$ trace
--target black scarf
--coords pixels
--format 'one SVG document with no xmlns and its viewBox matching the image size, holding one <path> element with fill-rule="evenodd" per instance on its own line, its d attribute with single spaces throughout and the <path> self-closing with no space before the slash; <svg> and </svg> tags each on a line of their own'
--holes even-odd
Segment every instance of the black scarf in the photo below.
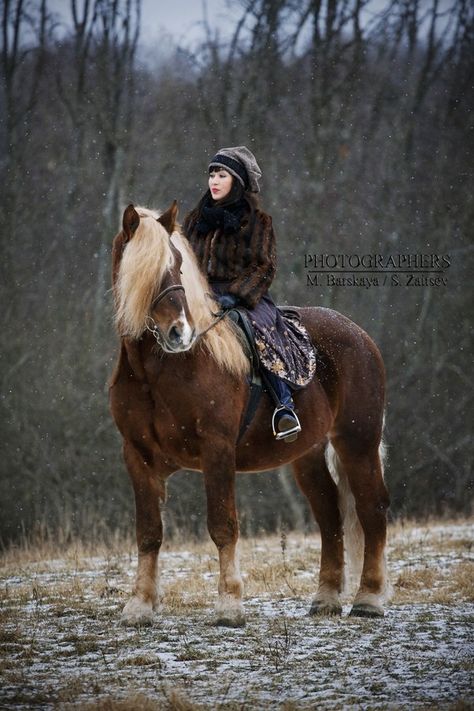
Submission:
<svg viewBox="0 0 474 711">
<path fill-rule="evenodd" d="M 198 233 L 202 234 L 206 234 L 212 230 L 221 229 L 226 234 L 236 233 L 240 227 L 242 218 L 245 213 L 245 200 L 241 199 L 233 203 L 226 205 L 216 205 L 210 196 L 202 208 L 200 216 L 196 226 Z"/>
</svg>

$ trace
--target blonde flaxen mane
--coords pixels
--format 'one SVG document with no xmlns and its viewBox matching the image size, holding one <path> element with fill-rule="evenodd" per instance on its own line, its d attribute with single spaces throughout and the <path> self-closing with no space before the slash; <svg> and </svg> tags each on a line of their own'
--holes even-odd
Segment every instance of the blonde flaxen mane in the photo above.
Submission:
<svg viewBox="0 0 474 711">
<path fill-rule="evenodd" d="M 139 226 L 124 250 L 115 287 L 116 303 L 116 325 L 121 336 L 137 339 L 143 334 L 153 301 L 156 297 L 166 271 L 173 265 L 174 257 L 170 247 L 168 234 L 165 229 L 157 220 L 158 214 L 146 208 L 136 207 L 140 220 Z M 194 254 L 189 244 L 179 231 L 174 231 L 171 237 L 173 244 L 180 252 L 182 256 L 181 278 L 185 291 L 187 303 L 197 334 L 205 331 L 215 320 L 213 314 L 219 310 L 218 305 L 211 296 L 211 291 L 197 264 Z M 213 327 L 194 344 L 192 348 L 204 347 L 215 360 L 219 366 L 237 375 L 247 374 L 249 370 L 248 360 L 243 351 L 239 337 L 234 325 L 227 319 L 223 319 Z"/>
<path fill-rule="evenodd" d="M 167 270 L 172 266 L 174 259 L 169 243 L 167 232 L 157 220 L 154 212 L 141 208 L 136 208 L 140 218 L 140 222 L 135 233 L 124 249 L 115 289 L 117 306 L 115 319 L 120 335 L 135 339 L 140 338 L 146 327 L 146 320 L 150 313 L 150 309 L 159 287 Z"/>
</svg>

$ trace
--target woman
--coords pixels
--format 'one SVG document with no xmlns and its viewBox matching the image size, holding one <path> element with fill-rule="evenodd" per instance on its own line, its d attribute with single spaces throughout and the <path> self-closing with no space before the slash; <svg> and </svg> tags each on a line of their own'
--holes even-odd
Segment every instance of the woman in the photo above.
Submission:
<svg viewBox="0 0 474 711">
<path fill-rule="evenodd" d="M 252 152 L 244 146 L 220 149 L 209 164 L 209 188 L 194 209 L 187 216 L 182 227 L 190 243 L 218 301 L 223 309 L 237 308 L 245 311 L 252 326 L 260 358 L 262 378 L 276 405 L 272 420 L 275 437 L 290 442 L 294 441 L 301 429 L 292 398 L 291 390 L 304 386 L 312 379 L 315 371 L 315 354 L 305 328 L 294 318 L 288 318 L 279 311 L 268 293 L 275 274 L 276 264 L 275 238 L 271 217 L 260 209 L 257 197 L 261 172 Z"/>
</svg>

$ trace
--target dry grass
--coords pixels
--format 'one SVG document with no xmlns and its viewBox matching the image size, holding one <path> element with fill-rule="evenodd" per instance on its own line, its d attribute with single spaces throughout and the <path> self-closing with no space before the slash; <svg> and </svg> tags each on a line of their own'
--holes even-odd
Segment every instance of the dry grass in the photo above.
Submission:
<svg viewBox="0 0 474 711">
<path fill-rule="evenodd" d="M 470 602 L 474 602 L 474 561 L 465 561 L 454 566 L 451 574 L 454 588 L 458 592 L 462 599 Z"/>
<path fill-rule="evenodd" d="M 394 581 L 394 592 L 393 603 L 419 602 L 429 602 L 443 604 L 449 604 L 457 601 L 474 602 L 474 556 L 472 552 L 473 539 L 467 536 L 452 537 L 449 533 L 449 525 L 433 524 L 409 528 L 397 526 L 392 533 L 389 559 L 401 561 L 403 567 Z M 469 531 L 472 527 L 470 522 L 464 521 L 462 525 Z"/>
<path fill-rule="evenodd" d="M 32 539 L 24 540 L 19 544 L 13 545 L 0 551 L 0 567 L 6 569 L 11 568 L 18 571 L 19 566 L 37 563 L 41 572 L 41 563 L 48 567 L 56 560 L 67 561 L 71 568 L 79 572 L 84 569 L 85 561 L 91 557 L 100 557 L 105 559 L 108 566 L 113 567 L 117 559 L 127 555 L 131 558 L 135 555 L 136 545 L 132 536 L 118 538 L 111 535 L 108 542 L 103 539 L 91 540 L 84 542 L 79 539 L 69 540 L 60 535 L 56 537 L 51 534 L 46 536 L 41 535 Z"/>
<path fill-rule="evenodd" d="M 52 540 L 48 539 L 6 550 L 0 556 L 0 563 L 5 577 L 14 574 L 23 581 L 15 585 L 15 601 L 25 603 L 34 599 L 36 604 L 54 604 L 60 616 L 67 608 L 63 601 L 73 599 L 76 605 L 85 604 L 90 595 L 108 600 L 127 595 L 127 590 L 118 582 L 135 563 L 135 545 L 131 540 L 115 541 L 110 548 L 101 542 L 94 546 L 74 542 L 55 550 Z M 432 522 L 414 526 L 406 522 L 397 522 L 389 527 L 389 560 L 398 559 L 406 564 L 392 579 L 395 594 L 392 601 L 396 603 L 427 601 L 447 602 L 451 595 L 467 601 L 474 600 L 473 559 L 454 562 L 445 570 L 439 566 L 433 566 L 427 554 L 432 550 L 450 555 L 470 558 L 473 542 L 469 536 L 454 538 L 448 536 L 449 524 Z M 315 590 L 320 553 L 319 537 L 294 533 L 288 537 L 273 535 L 256 539 L 243 539 L 240 543 L 241 565 L 245 580 L 246 597 L 261 596 L 283 597 L 311 595 Z M 183 614 L 190 609 L 204 609 L 217 588 L 218 560 L 214 545 L 210 541 L 194 542 L 185 545 L 187 556 L 182 566 L 178 566 L 178 576 L 166 580 L 161 589 L 162 602 L 172 614 Z M 90 570 L 91 559 L 100 559 L 101 575 L 87 585 L 82 573 Z M 162 546 L 163 557 L 179 555 L 180 545 L 175 543 Z M 1 587 L 0 602 L 6 602 L 10 594 L 8 587 Z M 60 569 L 59 579 L 54 581 L 54 575 Z M 46 585 L 39 580 L 43 577 L 49 580 Z M 460 521 L 461 525 L 469 526 L 468 521 Z M 70 573 L 64 580 L 64 570 Z M 432 533 L 438 526 L 439 532 Z"/>
</svg>

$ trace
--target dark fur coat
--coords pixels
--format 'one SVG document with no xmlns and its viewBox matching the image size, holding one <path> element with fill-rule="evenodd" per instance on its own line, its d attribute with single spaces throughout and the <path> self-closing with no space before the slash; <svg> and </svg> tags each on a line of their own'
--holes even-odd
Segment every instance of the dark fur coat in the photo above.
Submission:
<svg viewBox="0 0 474 711">
<path fill-rule="evenodd" d="M 199 232 L 196 223 L 186 220 L 184 226 L 184 231 L 197 257 L 199 265 L 210 282 L 229 282 L 228 292 L 237 296 L 246 307 L 252 309 L 269 289 L 276 271 L 276 254 L 275 237 L 270 216 L 260 210 L 256 210 L 253 229 L 249 229 L 249 213 L 244 213 L 238 231 L 226 232 L 221 228 L 212 229 L 206 233 Z"/>
</svg>

